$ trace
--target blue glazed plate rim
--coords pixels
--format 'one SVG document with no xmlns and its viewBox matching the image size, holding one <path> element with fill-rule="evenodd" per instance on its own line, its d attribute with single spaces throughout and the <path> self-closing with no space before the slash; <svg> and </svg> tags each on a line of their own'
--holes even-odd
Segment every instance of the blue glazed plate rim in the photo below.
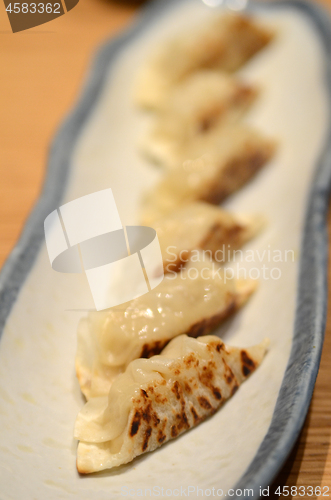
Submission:
<svg viewBox="0 0 331 500">
<path fill-rule="evenodd" d="M 331 130 L 329 126 L 326 143 L 319 159 L 309 194 L 302 237 L 297 299 L 292 349 L 280 390 L 269 429 L 248 469 L 234 487 L 234 489 L 253 489 L 253 494 L 246 497 L 252 499 L 258 498 L 260 489 L 270 485 L 292 449 L 304 422 L 312 395 L 319 366 L 324 336 L 327 305 L 327 214 L 331 181 Z M 171 8 L 179 0 L 155 0 L 146 5 L 132 26 L 119 37 L 107 43 L 100 48 L 94 60 L 80 98 L 58 131 L 50 149 L 44 185 L 39 199 L 27 221 L 18 242 L 5 263 L 0 274 L 0 336 L 17 297 L 33 265 L 44 238 L 43 222 L 47 215 L 59 206 L 65 194 L 70 170 L 70 162 L 76 141 L 102 91 L 109 68 L 119 51 L 143 31 L 145 27 L 164 11 Z M 327 11 L 321 7 L 303 0 L 287 0 L 264 3 L 254 0 L 247 7 L 248 11 L 277 9 L 287 7 L 298 10 L 309 18 L 317 30 L 325 52 L 325 76 L 329 95 L 330 117 L 331 113 L 331 25 Z"/>
</svg>

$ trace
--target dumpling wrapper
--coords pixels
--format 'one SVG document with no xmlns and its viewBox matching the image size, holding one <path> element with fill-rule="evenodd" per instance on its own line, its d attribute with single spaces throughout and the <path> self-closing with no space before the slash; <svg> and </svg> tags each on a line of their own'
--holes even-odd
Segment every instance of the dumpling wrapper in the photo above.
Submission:
<svg viewBox="0 0 331 500">
<path fill-rule="evenodd" d="M 146 225 L 153 225 L 154 221 L 173 211 L 182 205 L 195 201 L 204 201 L 214 204 L 218 204 L 249 181 L 265 164 L 273 156 L 275 149 L 275 143 L 255 130 L 243 124 L 237 124 L 214 129 L 212 133 L 194 142 L 190 148 L 182 151 L 177 160 L 177 167 L 167 172 L 161 181 L 146 194 L 142 204 L 141 222 Z"/>
<path fill-rule="evenodd" d="M 227 347 L 217 336 L 208 336 L 195 339 L 183 335 L 172 340 L 160 355 L 148 359 L 139 359 L 131 362 L 124 373 L 118 376 L 106 397 L 93 399 L 88 402 L 77 417 L 74 434 L 76 439 L 80 440 L 77 451 L 77 470 L 85 474 L 107 469 L 127 463 L 143 453 L 151 451 L 200 423 L 218 410 L 220 406 L 234 394 L 240 385 L 260 364 L 266 352 L 269 342 L 266 338 L 261 344 L 248 348 Z"/>
<path fill-rule="evenodd" d="M 192 74 L 187 78 L 170 93 L 162 110 L 156 117 L 155 123 L 149 134 L 142 143 L 141 148 L 144 153 L 153 160 L 164 165 L 173 165 L 181 148 L 217 125 L 227 121 L 234 122 L 240 118 L 252 103 L 257 94 L 256 89 L 235 77 L 219 71 L 211 70 L 205 70 Z"/>
<path fill-rule="evenodd" d="M 147 293 L 121 306 L 104 311 L 93 312 L 81 320 L 78 327 L 78 339 L 76 359 L 76 373 L 83 393 L 87 399 L 108 394 L 109 389 L 116 376 L 124 371 L 132 360 L 142 357 L 149 357 L 160 352 L 171 339 L 181 334 L 186 334 L 195 337 L 208 333 L 242 306 L 256 289 L 257 282 L 253 280 L 235 280 L 226 275 L 220 265 L 209 261 L 203 261 L 203 256 L 198 255 L 199 262 L 191 262 L 179 273 L 166 274 L 159 286 Z"/>
<path fill-rule="evenodd" d="M 138 105 L 150 108 L 161 108 L 173 87 L 194 71 L 205 68 L 213 68 L 228 72 L 234 72 L 269 43 L 273 35 L 270 30 L 263 27 L 248 17 L 232 13 L 227 13 L 221 16 L 217 16 L 202 27 L 194 27 L 189 32 L 165 42 L 157 48 L 150 60 L 142 67 L 138 75 L 135 88 L 135 100 Z"/>
<path fill-rule="evenodd" d="M 194 202 L 180 208 L 153 223 L 153 226 L 157 233 L 163 258 L 165 273 L 176 271 L 187 262 L 191 254 L 199 248 L 219 262 L 224 263 L 233 257 L 233 250 L 238 249 L 257 234 L 264 224 L 264 219 L 260 216 L 244 216 L 234 215 L 217 206 L 202 202 Z"/>
</svg>

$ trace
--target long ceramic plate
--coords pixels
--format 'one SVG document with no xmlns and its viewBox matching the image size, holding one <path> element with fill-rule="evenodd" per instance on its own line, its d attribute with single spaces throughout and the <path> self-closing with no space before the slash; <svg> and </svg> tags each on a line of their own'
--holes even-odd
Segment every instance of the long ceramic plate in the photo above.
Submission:
<svg viewBox="0 0 331 500">
<path fill-rule="evenodd" d="M 148 5 L 139 19 L 127 33 L 105 45 L 97 55 L 80 100 L 61 128 L 52 146 L 44 189 L 37 205 L 30 217 L 18 243 L 2 270 L 0 281 L 0 325 L 2 333 L 0 348 L 0 497 L 4 499 L 32 498 L 98 500 L 138 495 L 147 488 L 154 495 L 176 496 L 181 489 L 195 498 L 213 488 L 226 494 L 231 487 L 250 498 L 258 498 L 261 489 L 270 483 L 284 462 L 300 431 L 311 399 L 322 347 L 326 306 L 326 213 L 331 174 L 330 128 L 330 70 L 331 28 L 326 14 L 314 5 L 298 1 L 264 5 L 250 4 L 247 9 L 277 32 L 275 41 L 248 64 L 240 73 L 261 88 L 261 97 L 245 119 L 279 142 L 278 154 L 253 181 L 229 200 L 225 206 L 235 212 L 262 213 L 269 222 L 265 231 L 244 249 L 244 257 L 235 264 L 261 280 L 259 290 L 245 308 L 218 332 L 228 344 L 247 346 L 268 336 L 271 341 L 269 352 L 260 368 L 219 412 L 196 428 L 157 450 L 115 470 L 80 478 L 75 469 L 76 444 L 73 438 L 74 419 L 84 403 L 74 373 L 77 321 L 88 307 L 87 285 L 83 275 L 67 275 L 54 272 L 49 263 L 44 241 L 43 222 L 46 216 L 62 203 L 111 186 L 123 224 L 134 224 L 143 191 L 152 188 L 162 174 L 139 155 L 137 145 L 150 120 L 132 104 L 133 82 L 139 66 L 156 43 L 185 28 L 189 29 L 215 12 L 200 0 L 172 1 L 159 0 Z M 237 8 L 242 4 L 231 2 L 229 8 Z"/>
</svg>

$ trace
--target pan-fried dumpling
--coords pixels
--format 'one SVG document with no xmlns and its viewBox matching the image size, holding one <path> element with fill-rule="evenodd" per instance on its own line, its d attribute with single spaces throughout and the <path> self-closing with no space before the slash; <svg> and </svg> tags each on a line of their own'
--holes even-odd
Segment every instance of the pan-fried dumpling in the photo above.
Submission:
<svg viewBox="0 0 331 500">
<path fill-rule="evenodd" d="M 178 159 L 178 166 L 167 173 L 157 186 L 146 195 L 143 204 L 142 223 L 151 226 L 153 222 L 184 204 L 199 200 L 217 204 L 241 187 L 253 177 L 273 155 L 275 148 L 275 143 L 250 127 L 240 124 L 235 124 L 217 129 L 200 141 L 196 140 L 189 149 L 181 152 Z"/>
<path fill-rule="evenodd" d="M 255 88 L 244 83 L 235 77 L 219 71 L 211 70 L 203 70 L 189 76 L 180 85 L 176 86 L 170 94 L 161 112 L 157 115 L 155 123 L 150 133 L 142 143 L 142 149 L 145 154 L 156 162 L 167 165 L 172 165 L 181 148 L 220 123 L 228 121 L 233 122 L 240 118 L 253 101 L 257 93 Z"/>
<path fill-rule="evenodd" d="M 141 69 L 136 82 L 135 99 L 138 105 L 153 108 L 161 107 L 171 88 L 193 72 L 205 68 L 212 68 L 230 72 L 235 71 L 260 50 L 268 44 L 272 37 L 271 32 L 247 17 L 232 13 L 228 13 L 213 19 L 202 28 L 198 27 L 159 46 L 150 60 Z"/>
<path fill-rule="evenodd" d="M 153 226 L 157 233 L 163 258 L 165 273 L 178 270 L 180 266 L 186 263 L 193 250 L 200 249 L 207 251 L 218 262 L 225 263 L 232 255 L 232 251 L 239 248 L 256 235 L 263 225 L 264 219 L 258 216 L 242 216 L 234 215 L 216 206 L 201 202 L 195 202 L 183 206 L 155 222 Z"/>
<path fill-rule="evenodd" d="M 131 362 L 124 373 L 118 376 L 106 397 L 91 399 L 77 417 L 75 428 L 75 438 L 80 440 L 77 451 L 77 468 L 80 473 L 89 473 L 111 468 L 129 462 L 143 453 L 154 450 L 163 444 L 195 426 L 217 411 L 220 406 L 233 395 L 240 385 L 260 364 L 265 354 L 269 342 L 266 338 L 261 344 L 245 349 L 227 346 L 216 336 L 201 337 L 193 339 L 183 335 L 172 340 L 160 355 L 147 359 L 139 359 Z"/>
<path fill-rule="evenodd" d="M 76 372 L 82 391 L 87 398 L 99 396 L 107 394 L 114 379 L 118 374 L 123 372 L 130 361 L 140 357 L 149 357 L 160 352 L 165 345 L 173 338 L 184 333 L 194 337 L 208 333 L 231 314 L 244 304 L 256 288 L 256 281 L 229 279 L 220 265 L 198 256 L 199 262 L 191 262 L 179 273 L 172 272 L 166 275 L 160 285 L 146 294 L 135 299 L 121 306 L 104 311 L 92 312 L 80 321 L 78 329 L 78 342 L 76 360 Z"/>
</svg>

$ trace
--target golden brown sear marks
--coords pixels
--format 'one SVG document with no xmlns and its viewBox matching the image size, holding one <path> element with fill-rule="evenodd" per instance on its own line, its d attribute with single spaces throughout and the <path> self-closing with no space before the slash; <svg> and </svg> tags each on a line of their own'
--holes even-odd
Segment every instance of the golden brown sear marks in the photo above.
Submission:
<svg viewBox="0 0 331 500">
<path fill-rule="evenodd" d="M 138 433 L 136 432 L 138 432 L 141 420 L 141 415 L 139 411 L 136 411 L 132 420 L 131 425 L 130 432 L 130 436 L 132 437 Z"/>
<path fill-rule="evenodd" d="M 222 398 L 222 396 L 220 390 L 214 387 L 212 391 L 213 391 L 213 394 L 216 399 L 220 401 Z"/>
<path fill-rule="evenodd" d="M 186 393 L 191 394 L 192 394 L 192 389 L 188 382 L 185 381 L 184 384 L 184 388 Z"/>
<path fill-rule="evenodd" d="M 142 451 L 145 451 L 147 448 L 149 439 L 152 433 L 152 429 L 151 427 L 147 427 L 146 432 L 145 430 L 145 435 L 142 447 Z"/>
<path fill-rule="evenodd" d="M 214 204 L 218 204 L 241 187 L 255 175 L 271 157 L 273 153 L 274 147 L 270 147 L 265 153 L 258 150 L 247 150 L 245 154 L 241 157 L 235 158 L 229 161 L 222 171 L 219 182 L 213 181 L 199 198 L 199 200 Z"/>
<path fill-rule="evenodd" d="M 223 398 L 221 389 L 216 381 L 218 364 L 220 359 L 224 370 L 222 378 L 224 382 L 228 387 L 228 394 L 234 395 L 239 386 L 239 382 L 225 359 L 226 350 L 222 341 L 218 340 L 207 344 L 207 350 L 210 354 L 209 360 L 200 360 L 195 352 L 188 353 L 182 360 L 183 367 L 176 363 L 171 367 L 171 376 L 168 382 L 164 379 L 141 388 L 138 396 L 134 400 L 136 409 L 129 428 L 130 437 L 138 440 L 140 449 L 144 452 L 150 447 L 159 446 L 169 439 L 175 438 L 191 427 L 196 425 L 214 413 L 228 397 L 226 391 Z M 255 364 L 244 349 L 240 351 L 241 367 L 246 378 L 255 368 Z M 164 384 L 171 382 L 170 391 L 165 390 Z M 191 399 L 195 392 L 198 391 L 194 400 Z M 186 375 L 185 370 L 189 370 L 190 375 Z M 200 392 L 199 387 L 205 392 Z"/>
<path fill-rule="evenodd" d="M 241 356 L 242 372 L 245 377 L 247 377 L 249 375 L 255 370 L 256 366 L 255 362 L 250 358 L 245 350 L 241 350 Z"/>
<path fill-rule="evenodd" d="M 172 391 L 175 395 L 177 400 L 179 400 L 181 398 L 179 382 L 177 381 L 176 381 L 173 386 Z"/>
<path fill-rule="evenodd" d="M 185 357 L 184 362 L 184 366 L 187 368 L 193 367 L 191 366 L 198 367 L 199 365 L 199 361 L 193 352 L 191 353 Z"/>
<path fill-rule="evenodd" d="M 230 367 L 226 362 L 224 358 L 223 359 L 225 374 L 225 379 L 228 385 L 231 385 L 233 381 L 236 381 L 236 378 L 233 372 Z"/>
<path fill-rule="evenodd" d="M 159 428 L 157 438 L 158 443 L 161 444 L 165 441 L 166 437 L 165 430 L 167 422 L 167 417 L 164 417 L 164 418 L 160 427 Z"/>
<path fill-rule="evenodd" d="M 228 299 L 227 297 L 228 304 L 223 311 L 211 317 L 202 320 L 192 325 L 185 333 L 190 337 L 196 338 L 200 336 L 207 335 L 223 321 L 237 311 L 238 307 L 235 296 L 231 293 L 228 293 Z M 146 343 L 143 345 L 140 357 L 145 358 L 149 358 L 160 353 L 169 342 L 171 339 L 160 341 L 155 341 L 151 343 Z M 218 351 L 223 348 L 222 345 L 222 341 L 216 348 Z M 187 363 L 191 362 L 189 356 Z"/>
<path fill-rule="evenodd" d="M 245 230 L 245 227 L 237 223 L 230 227 L 227 227 L 223 224 L 217 222 L 212 225 L 210 230 L 203 240 L 200 243 L 199 248 L 209 250 L 211 251 L 213 256 L 215 256 L 215 253 L 224 245 L 229 245 L 234 248 L 238 248 L 242 243 L 242 234 Z"/>
<path fill-rule="evenodd" d="M 231 392 L 231 396 L 233 396 L 235 394 L 239 387 L 239 384 L 235 384 L 232 389 Z"/>
<path fill-rule="evenodd" d="M 96 438 L 112 438 L 108 432 L 119 432 L 108 442 L 100 441 L 86 442 L 82 433 L 82 425 L 78 425 L 75 430 L 75 435 L 81 441 L 78 447 L 78 458 L 77 467 L 79 472 L 87 473 L 117 466 L 126 463 L 145 452 L 152 451 L 213 415 L 221 406 L 237 390 L 239 385 L 260 363 L 266 351 L 268 343 L 267 339 L 258 345 L 250 348 L 240 348 L 227 346 L 215 336 L 201 338 L 197 341 L 186 336 L 174 340 L 172 345 L 164 353 L 164 361 L 159 356 L 153 361 L 138 361 L 134 368 L 141 373 L 133 379 L 131 371 L 123 377 L 118 386 L 113 389 L 108 398 L 108 423 L 116 422 L 118 415 L 116 404 L 124 409 L 125 427 L 103 430 Z M 122 391 L 124 398 L 119 400 L 118 391 Z M 83 414 L 84 426 L 87 417 Z M 104 403 L 100 400 L 101 410 Z M 124 392 L 123 387 L 130 389 Z"/>
<path fill-rule="evenodd" d="M 206 410 L 211 410 L 212 408 L 212 406 L 209 400 L 203 396 L 199 396 L 201 397 L 198 397 L 198 401 L 201 407 L 205 409 Z"/>
<path fill-rule="evenodd" d="M 195 425 L 196 424 L 199 422 L 200 418 L 195 409 L 193 405 L 190 410 L 192 414 L 194 421 Z"/>
<path fill-rule="evenodd" d="M 160 353 L 165 346 L 168 342 L 169 341 L 156 341 L 149 343 L 145 343 L 142 348 L 142 350 L 140 356 L 142 358 L 149 358 Z"/>
<path fill-rule="evenodd" d="M 233 314 L 237 310 L 237 306 L 235 298 L 230 292 L 228 295 L 228 304 L 225 309 L 221 312 L 209 318 L 204 319 L 192 325 L 185 333 L 189 336 L 195 338 L 205 335 L 209 334 L 218 324 Z"/>
</svg>

